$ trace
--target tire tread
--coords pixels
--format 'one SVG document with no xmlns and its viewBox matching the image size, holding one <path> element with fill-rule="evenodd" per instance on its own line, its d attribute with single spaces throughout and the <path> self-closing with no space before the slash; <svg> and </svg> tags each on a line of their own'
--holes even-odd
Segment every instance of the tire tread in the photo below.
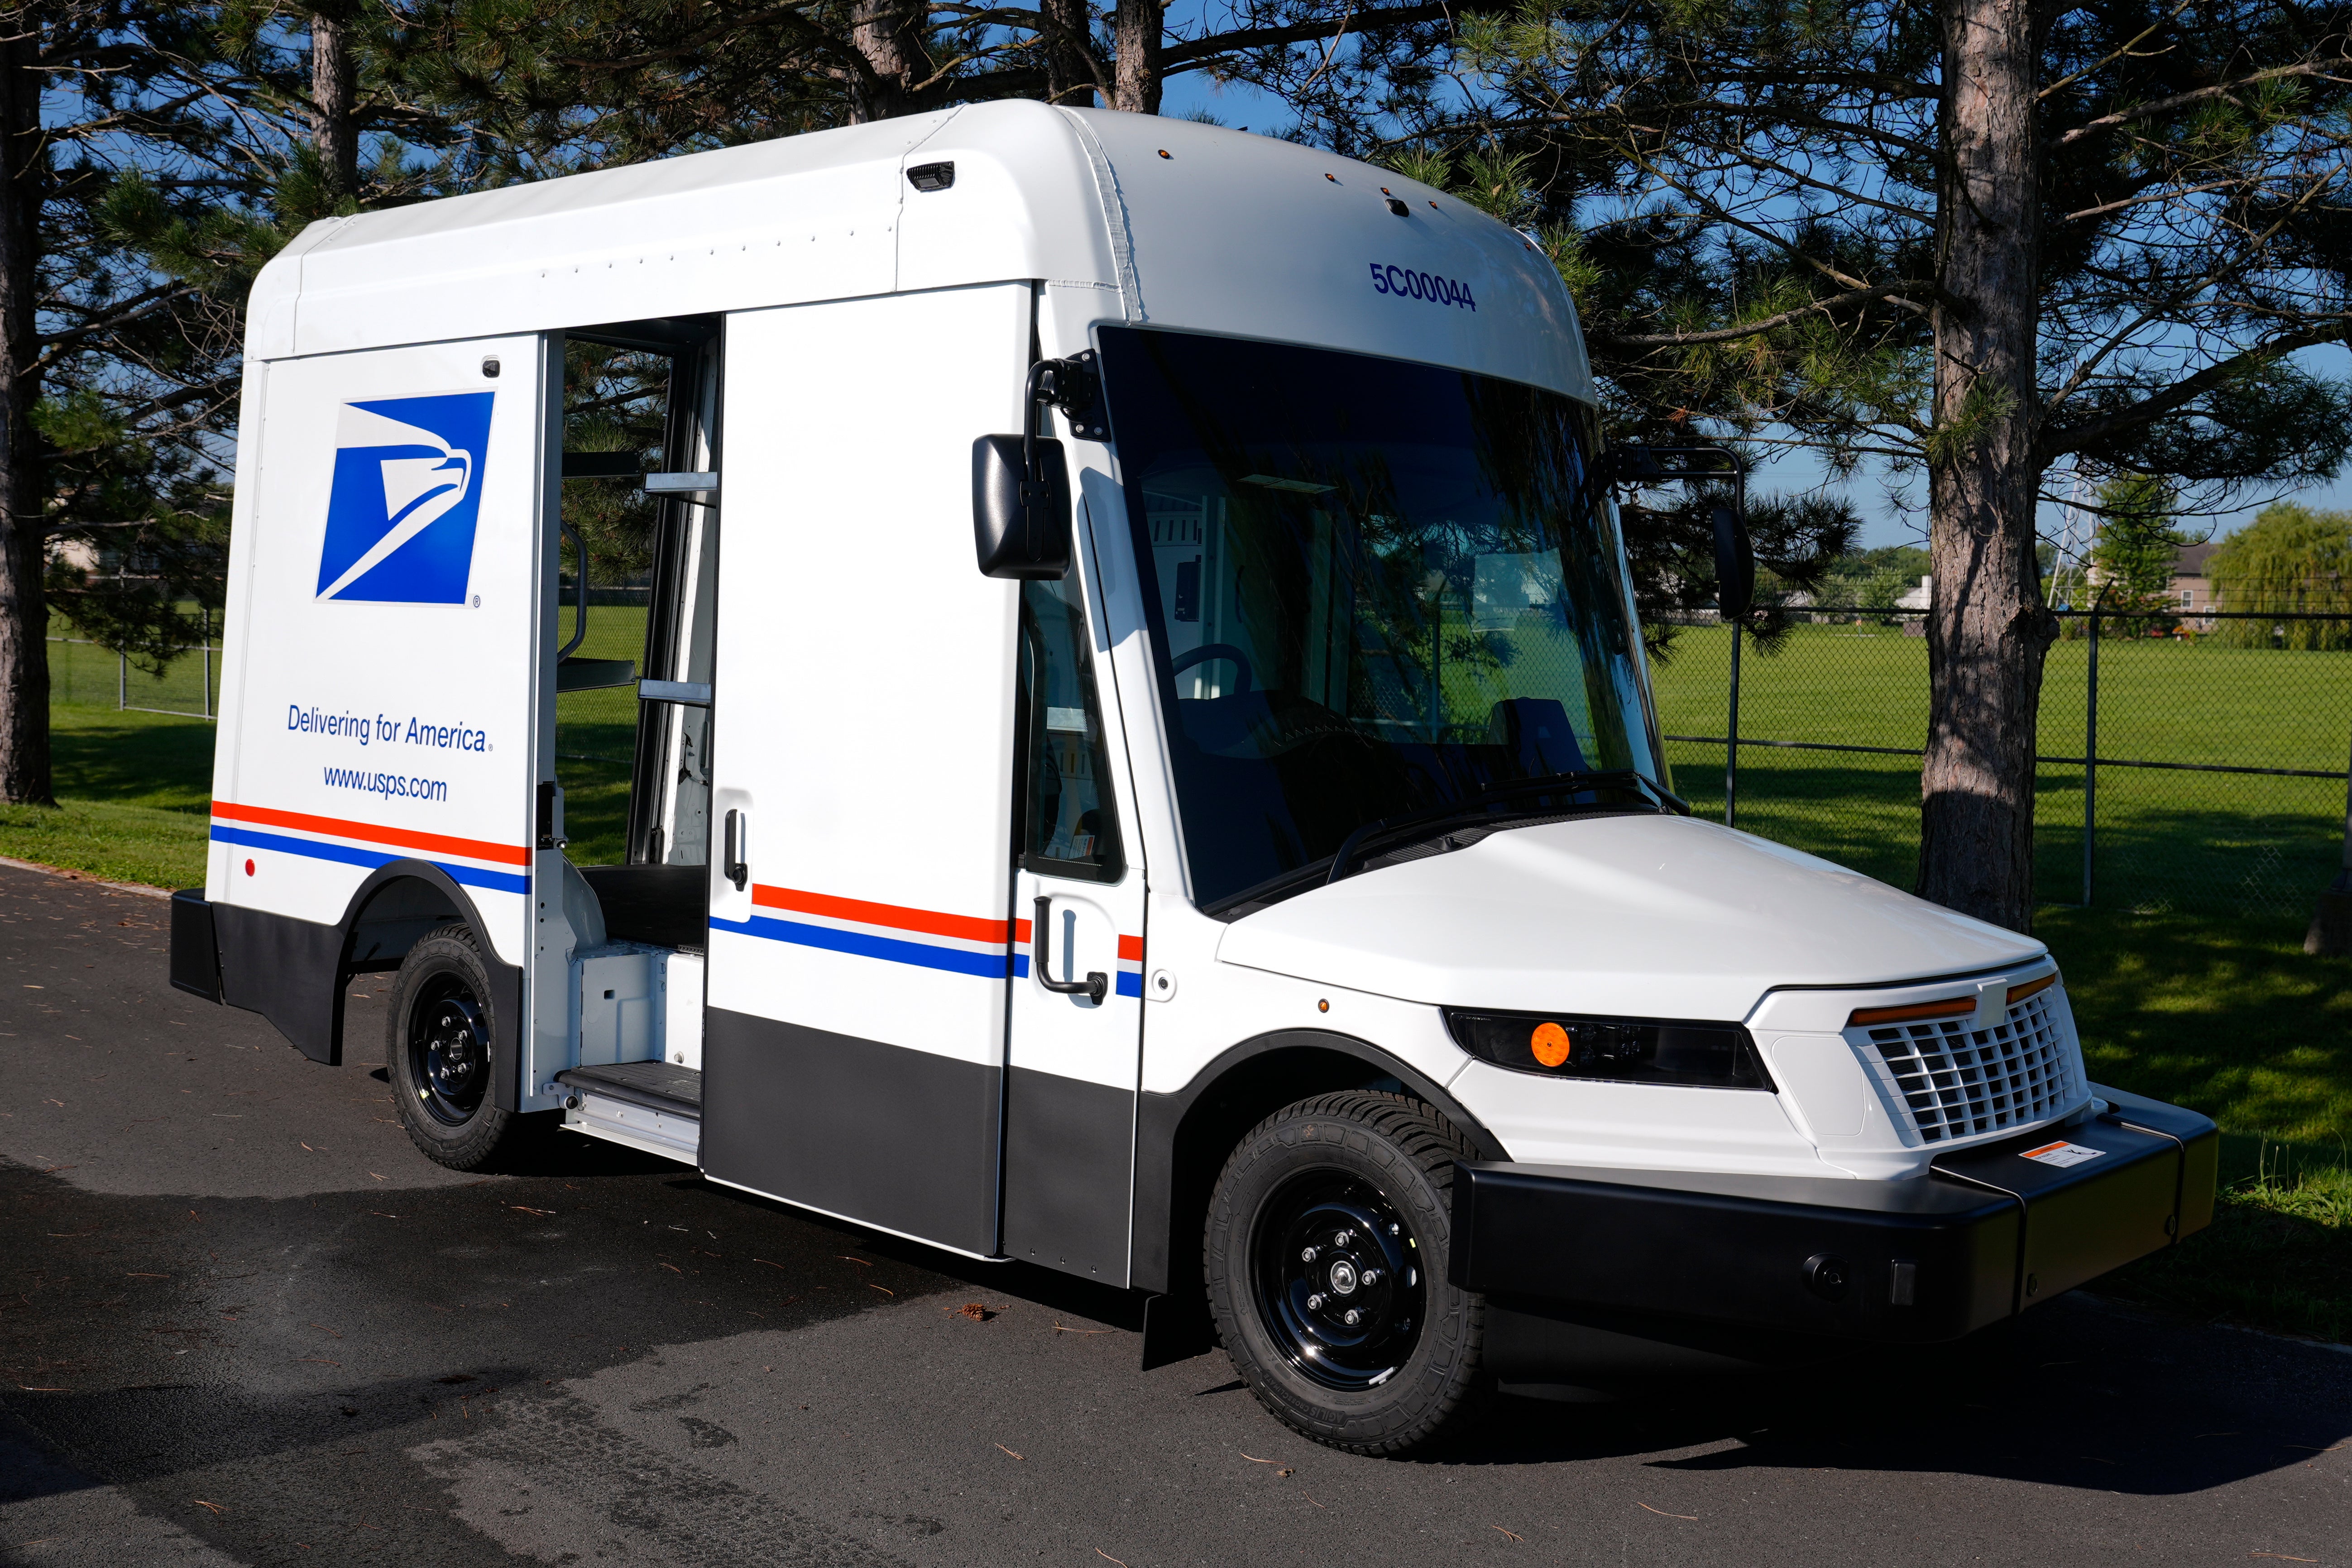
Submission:
<svg viewBox="0 0 2352 1568">
<path fill-rule="evenodd" d="M 1428 1446 L 1459 1431 L 1483 1405 L 1484 1383 L 1476 1369 L 1484 1337 L 1485 1302 L 1479 1295 L 1464 1292 L 1459 1334 L 1451 1341 L 1435 1338 L 1435 1318 L 1426 1323 L 1422 1351 L 1432 1353 L 1434 1396 L 1375 1435 L 1350 1436 L 1349 1419 L 1316 1421 L 1284 1396 L 1269 1368 L 1257 1364 L 1226 1294 L 1214 1284 L 1228 1273 L 1217 1255 L 1220 1234 L 1235 1230 L 1229 1198 L 1235 1184 L 1255 1162 L 1297 1146 L 1301 1130 L 1324 1123 L 1352 1130 L 1369 1134 L 1367 1153 L 1386 1145 L 1412 1165 L 1433 1189 L 1449 1225 L 1454 1162 L 1477 1155 L 1468 1139 L 1433 1106 L 1410 1096 L 1383 1091 L 1350 1090 L 1328 1092 L 1284 1106 L 1240 1138 L 1218 1179 L 1203 1233 L 1203 1279 L 1211 1282 L 1210 1302 L 1219 1336 L 1244 1380 L 1269 1412 L 1318 1443 L 1366 1457 L 1391 1457 Z M 1433 1289 L 1444 1284 L 1443 1259 L 1430 1271 Z M 1465 1356 L 1470 1364 L 1466 1373 L 1457 1369 Z"/>
</svg>

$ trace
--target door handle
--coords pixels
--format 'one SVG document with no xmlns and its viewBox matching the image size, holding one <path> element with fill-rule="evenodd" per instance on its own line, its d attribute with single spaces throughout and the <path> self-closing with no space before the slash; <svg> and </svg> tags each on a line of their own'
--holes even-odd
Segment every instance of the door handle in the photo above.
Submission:
<svg viewBox="0 0 2352 1568">
<path fill-rule="evenodd" d="M 743 851 L 745 837 L 740 811 L 730 809 L 725 813 L 723 826 L 722 873 L 739 892 L 744 888 L 748 880 L 749 869 Z"/>
<path fill-rule="evenodd" d="M 1082 981 L 1057 981 L 1051 977 L 1050 943 L 1051 897 L 1040 894 L 1034 901 L 1033 955 L 1033 970 L 1045 988 L 1055 993 L 1067 995 L 1085 994 L 1097 1005 L 1104 1001 L 1108 990 L 1108 977 L 1101 971 L 1089 972 Z"/>
</svg>

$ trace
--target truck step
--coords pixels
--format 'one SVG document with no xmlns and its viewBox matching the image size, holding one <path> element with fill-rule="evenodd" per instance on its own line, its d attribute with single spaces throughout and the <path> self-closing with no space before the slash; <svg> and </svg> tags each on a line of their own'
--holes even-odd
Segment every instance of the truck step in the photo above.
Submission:
<svg viewBox="0 0 2352 1568">
<path fill-rule="evenodd" d="M 647 1061 L 571 1069 L 557 1075 L 557 1082 L 572 1092 L 563 1117 L 567 1128 L 659 1155 L 693 1164 L 698 1162 L 701 1090 L 699 1071 L 656 1061 Z"/>
<path fill-rule="evenodd" d="M 557 1075 L 557 1082 L 578 1090 L 658 1110 L 667 1110 L 699 1118 L 701 1097 L 700 1072 L 697 1070 L 656 1061 L 645 1061 L 572 1069 Z"/>
</svg>

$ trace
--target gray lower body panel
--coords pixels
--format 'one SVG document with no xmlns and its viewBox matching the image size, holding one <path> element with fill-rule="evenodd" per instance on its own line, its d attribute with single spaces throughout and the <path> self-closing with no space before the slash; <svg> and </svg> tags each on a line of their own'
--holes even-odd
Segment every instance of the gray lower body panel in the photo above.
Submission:
<svg viewBox="0 0 2352 1568">
<path fill-rule="evenodd" d="M 1007 1083 L 1003 1248 L 1010 1256 L 1121 1286 L 1128 1282 L 1131 1159 L 1136 1099 L 1132 1092 L 1015 1066 Z"/>
<path fill-rule="evenodd" d="M 713 1007 L 705 1013 L 701 1166 L 713 1179 L 976 1254 L 996 1252 L 1001 1069 Z"/>
</svg>

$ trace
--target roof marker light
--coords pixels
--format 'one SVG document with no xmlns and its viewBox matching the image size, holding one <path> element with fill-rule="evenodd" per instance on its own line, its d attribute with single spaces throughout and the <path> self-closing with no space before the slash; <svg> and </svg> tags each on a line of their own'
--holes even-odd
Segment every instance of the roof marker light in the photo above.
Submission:
<svg viewBox="0 0 2352 1568">
<path fill-rule="evenodd" d="M 1326 176 L 1327 182 L 1337 183 L 1339 183 L 1335 175 L 1327 172 Z"/>
<path fill-rule="evenodd" d="M 1163 160 L 1168 160 L 1171 158 L 1171 154 L 1165 149 L 1160 149 L 1157 155 Z"/>
<path fill-rule="evenodd" d="M 1410 215 L 1410 209 L 1406 203 L 1400 199 L 1391 196 L 1386 199 L 1386 205 L 1393 214 L 1402 216 Z"/>
</svg>

